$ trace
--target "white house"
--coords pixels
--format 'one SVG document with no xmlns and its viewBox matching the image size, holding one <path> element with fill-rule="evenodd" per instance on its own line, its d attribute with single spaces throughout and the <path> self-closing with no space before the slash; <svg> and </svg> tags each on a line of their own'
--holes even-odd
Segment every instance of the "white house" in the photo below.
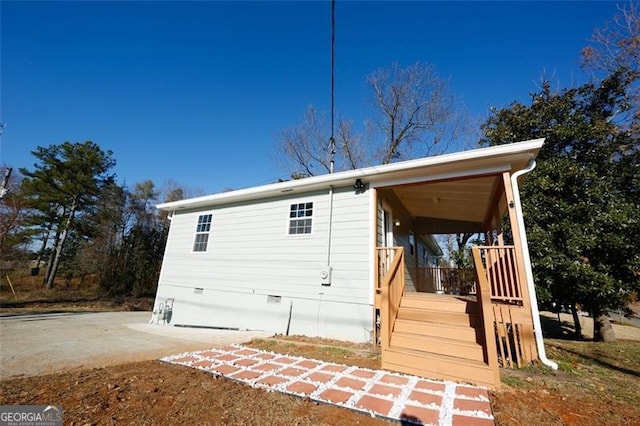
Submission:
<svg viewBox="0 0 640 426">
<path fill-rule="evenodd" d="M 434 265 L 440 253 L 432 234 L 462 232 L 493 232 L 513 205 L 510 178 L 531 166 L 544 140 L 533 140 L 312 177 L 161 204 L 157 208 L 170 213 L 171 224 L 156 297 L 155 310 L 169 306 L 163 315 L 169 324 L 263 330 L 277 333 L 314 336 L 364 342 L 373 340 L 379 334 L 375 325 L 388 319 L 380 319 L 381 279 L 394 256 L 380 247 L 403 247 L 404 292 L 415 292 L 418 273 L 421 267 Z"/>
</svg>

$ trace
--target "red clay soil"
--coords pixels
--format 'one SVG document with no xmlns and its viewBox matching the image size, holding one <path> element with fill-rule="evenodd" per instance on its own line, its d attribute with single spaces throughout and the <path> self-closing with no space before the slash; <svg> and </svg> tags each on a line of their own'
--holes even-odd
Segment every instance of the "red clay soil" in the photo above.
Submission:
<svg viewBox="0 0 640 426">
<path fill-rule="evenodd" d="M 581 393 L 577 388 L 574 394 L 562 393 L 557 391 L 553 392 L 543 388 L 534 390 L 513 390 L 505 389 L 491 394 L 492 408 L 497 424 L 502 425 L 627 425 L 640 425 L 640 418 L 638 418 L 638 408 L 634 408 L 628 403 L 614 403 L 595 398 L 591 392 Z"/>
<path fill-rule="evenodd" d="M 215 377 L 207 373 L 190 368 L 166 364 L 158 361 L 146 361 L 73 373 L 0 381 L 0 404 L 62 404 L 64 424 L 70 425 L 103 424 L 228 424 L 239 425 L 258 424 L 281 425 L 335 425 L 340 424 L 381 425 L 387 422 L 341 408 L 312 402 L 306 399 L 289 396 L 276 392 L 269 392 Z"/>
</svg>

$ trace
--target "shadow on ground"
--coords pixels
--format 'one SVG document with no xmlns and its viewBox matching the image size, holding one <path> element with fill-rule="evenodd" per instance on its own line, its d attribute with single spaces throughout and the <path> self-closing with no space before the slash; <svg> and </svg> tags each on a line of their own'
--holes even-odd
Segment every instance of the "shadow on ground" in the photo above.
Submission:
<svg viewBox="0 0 640 426">
<path fill-rule="evenodd" d="M 544 315 L 540 315 L 540 319 L 544 337 L 547 338 L 570 340 L 577 340 L 576 338 L 575 329 L 573 321 L 562 321 L 556 315 L 555 317 Z"/>
</svg>

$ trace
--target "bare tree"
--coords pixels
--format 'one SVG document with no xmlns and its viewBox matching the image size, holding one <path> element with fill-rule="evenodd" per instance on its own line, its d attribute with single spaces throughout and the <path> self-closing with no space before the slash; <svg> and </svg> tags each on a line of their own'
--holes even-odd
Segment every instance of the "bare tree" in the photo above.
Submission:
<svg viewBox="0 0 640 426">
<path fill-rule="evenodd" d="M 466 118 L 454 97 L 449 93 L 447 81 L 438 77 L 433 68 L 420 62 L 405 68 L 394 62 L 390 67 L 378 69 L 365 78 L 372 91 L 370 118 L 363 123 L 362 130 L 358 130 L 354 121 L 340 118 L 336 121 L 335 138 L 336 145 L 335 170 L 353 169 L 374 164 L 385 164 L 394 161 L 440 154 L 446 151 L 450 143 L 468 132 Z M 280 133 L 276 150 L 276 162 L 294 178 L 326 173 L 330 171 L 329 139 L 331 128 L 324 115 L 310 105 L 299 124 Z"/>
<path fill-rule="evenodd" d="M 632 82 L 632 89 L 629 93 L 627 104 L 630 112 L 629 119 L 631 127 L 640 132 L 640 4 L 636 1 L 631 1 L 626 5 L 618 7 L 618 12 L 611 21 L 607 22 L 604 26 L 595 30 L 590 44 L 581 51 L 582 68 L 594 72 L 594 78 L 601 72 L 607 75 L 620 70 L 624 71 L 625 78 Z"/>
<path fill-rule="evenodd" d="M 607 22 L 604 26 L 595 30 L 590 45 L 582 50 L 583 65 L 588 69 L 597 70 L 603 70 L 609 72 L 620 67 L 625 67 L 637 74 L 640 70 L 639 66 L 640 54 L 640 14 L 638 2 L 631 1 L 626 5 L 618 8 L 618 12 L 611 21 Z"/>
<path fill-rule="evenodd" d="M 330 164 L 331 160 L 329 142 L 331 131 L 330 125 L 324 114 L 320 112 L 310 105 L 305 112 L 302 121 L 296 126 L 283 130 L 278 136 L 278 143 L 275 154 L 275 161 L 294 178 L 301 178 L 330 172 Z M 362 137 L 353 131 L 353 121 L 338 119 L 336 133 L 334 137 L 336 145 L 335 170 L 354 169 L 367 164 L 367 154 Z"/>
<path fill-rule="evenodd" d="M 9 184 L 12 172 L 13 169 L 10 167 L 6 167 L 3 173 L 5 175 L 2 179 L 0 186 L 0 200 L 8 193 L 9 189 Z"/>
<path fill-rule="evenodd" d="M 323 115 L 316 110 L 313 106 L 309 104 L 300 123 L 296 126 L 283 130 L 278 137 L 279 141 L 276 156 L 276 160 L 280 166 L 289 172 L 291 177 L 295 178 L 311 176 L 330 172 L 330 160 L 328 148 L 330 130 Z"/>
<path fill-rule="evenodd" d="M 170 202 L 197 197 L 204 195 L 204 191 L 199 188 L 194 188 L 179 184 L 178 182 L 172 179 L 168 179 L 164 184 L 160 192 L 160 199 L 164 202 Z M 165 211 L 159 211 L 158 214 L 161 221 L 167 232 L 169 227 L 169 213 Z"/>
<path fill-rule="evenodd" d="M 14 191 L 3 193 L 4 197 L 0 199 L 0 262 L 11 260 L 18 257 L 22 257 L 26 252 L 23 247 L 30 241 L 30 232 L 25 228 L 27 224 L 28 214 L 28 208 L 25 201 L 20 192 Z M 11 177 L 7 172 L 7 179 L 4 187 L 20 188 L 19 176 Z"/>
<path fill-rule="evenodd" d="M 342 156 L 339 157 L 341 166 L 345 169 L 356 169 L 371 164 L 373 160 L 369 151 L 366 139 L 361 133 L 357 133 L 353 128 L 354 124 L 353 120 L 347 120 L 341 119 L 338 124 L 337 135 L 338 153 Z"/>
<path fill-rule="evenodd" d="M 367 81 L 373 92 L 373 107 L 374 115 L 371 120 L 371 128 L 377 130 L 378 147 L 376 156 L 379 163 L 386 164 L 396 160 L 427 156 L 441 153 L 446 150 L 449 136 L 454 127 L 455 109 L 455 102 L 447 87 L 447 82 L 439 77 L 429 64 L 417 63 L 405 68 L 401 67 L 398 63 L 393 63 L 390 67 L 377 69 L 367 77 Z"/>
</svg>

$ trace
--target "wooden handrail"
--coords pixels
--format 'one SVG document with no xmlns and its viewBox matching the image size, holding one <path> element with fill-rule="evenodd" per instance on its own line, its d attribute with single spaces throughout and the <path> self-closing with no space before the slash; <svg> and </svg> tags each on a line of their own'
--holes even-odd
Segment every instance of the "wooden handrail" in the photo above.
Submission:
<svg viewBox="0 0 640 426">
<path fill-rule="evenodd" d="M 390 347 L 391 334 L 394 328 L 402 296 L 404 292 L 405 279 L 404 272 L 404 249 L 400 247 L 387 248 L 393 250 L 393 258 L 385 274 L 380 280 L 381 302 L 380 312 L 381 332 L 381 345 L 383 350 Z"/>
<path fill-rule="evenodd" d="M 484 333 L 486 353 L 486 362 L 491 369 L 494 377 L 494 382 L 498 386 L 500 382 L 498 364 L 498 358 L 496 340 L 496 334 L 492 309 L 491 294 L 491 289 L 487 275 L 487 271 L 483 262 L 482 253 L 483 247 L 472 247 L 472 251 L 476 274 L 476 288 L 477 300 L 483 322 Z"/>
<path fill-rule="evenodd" d="M 481 263 L 476 262 L 476 270 L 481 264 L 491 292 L 491 298 L 494 300 L 523 305 L 523 293 L 515 250 L 515 246 L 478 246 L 473 248 L 479 252 L 479 262 Z"/>
</svg>

